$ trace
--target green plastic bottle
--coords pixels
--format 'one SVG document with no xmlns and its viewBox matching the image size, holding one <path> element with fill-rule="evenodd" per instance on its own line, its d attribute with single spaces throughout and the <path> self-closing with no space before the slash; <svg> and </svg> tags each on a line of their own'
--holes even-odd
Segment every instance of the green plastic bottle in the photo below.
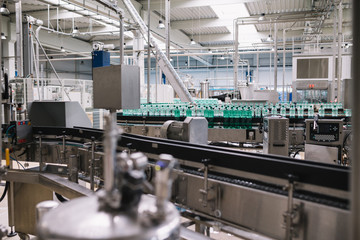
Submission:
<svg viewBox="0 0 360 240">
<path fill-rule="evenodd" d="M 186 117 L 191 117 L 192 115 L 192 109 L 191 108 L 193 107 L 188 107 L 186 111 Z"/>
<path fill-rule="evenodd" d="M 176 119 L 180 118 L 180 111 L 178 107 L 177 106 L 174 110 L 174 116 Z"/>
</svg>

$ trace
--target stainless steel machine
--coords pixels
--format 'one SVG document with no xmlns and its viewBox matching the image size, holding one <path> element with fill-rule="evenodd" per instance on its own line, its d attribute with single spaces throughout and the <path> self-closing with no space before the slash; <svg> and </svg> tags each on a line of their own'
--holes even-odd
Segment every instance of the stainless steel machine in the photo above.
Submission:
<svg viewBox="0 0 360 240">
<path fill-rule="evenodd" d="M 264 124 L 263 147 L 263 154 L 272 154 L 279 155 L 288 156 L 289 152 L 289 119 L 278 116 L 273 116 L 269 117 L 264 117 Z"/>
<path fill-rule="evenodd" d="M 342 164 L 343 134 L 343 121 L 335 119 L 321 119 L 317 120 L 306 120 L 306 133 L 305 156 L 306 159 L 332 164 Z"/>
</svg>

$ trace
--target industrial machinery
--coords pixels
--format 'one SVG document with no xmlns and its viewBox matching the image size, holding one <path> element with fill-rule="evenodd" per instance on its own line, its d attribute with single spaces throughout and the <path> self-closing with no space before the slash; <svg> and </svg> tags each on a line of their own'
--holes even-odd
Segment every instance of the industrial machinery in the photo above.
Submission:
<svg viewBox="0 0 360 240">
<path fill-rule="evenodd" d="M 206 226 L 215 226 L 224 231 L 240 236 L 245 236 L 251 232 L 257 236 L 264 236 L 280 239 L 290 236 L 294 239 L 337 239 L 341 236 L 346 239 L 349 213 L 348 191 L 348 167 L 305 161 L 301 161 L 279 156 L 241 152 L 213 146 L 199 145 L 171 140 L 127 134 L 123 134 L 117 144 L 117 151 L 141 152 L 149 158 L 149 167 L 146 171 L 146 179 L 156 186 L 156 166 L 161 154 L 172 154 L 179 162 L 179 168 L 173 170 L 176 174 L 170 199 L 184 210 L 182 215 Z M 65 196 L 72 198 L 81 194 L 93 195 L 75 183 L 65 183 L 61 176 L 67 176 L 66 164 L 73 154 L 77 155 L 79 179 L 91 182 L 97 186 L 102 186 L 101 179 L 105 178 L 105 190 L 106 188 L 106 178 L 98 169 L 106 169 L 106 158 L 102 152 L 101 142 L 96 142 L 104 136 L 101 130 L 82 128 L 34 127 L 34 144 L 30 145 L 28 151 L 43 152 L 42 158 L 46 165 L 43 172 L 33 169 L 22 171 L 10 170 L 4 179 L 14 182 L 18 189 L 15 198 L 15 226 L 18 231 L 32 232 L 23 225 L 30 218 L 31 213 L 19 211 L 18 207 L 23 205 L 30 207 L 35 198 L 39 201 L 44 195 L 32 194 L 24 198 L 24 187 L 30 185 L 34 190 L 44 185 Z M 61 142 L 59 135 L 67 135 L 65 143 L 67 149 L 62 171 L 55 171 L 51 162 L 57 163 L 63 161 L 56 153 L 58 145 L 53 145 L 54 141 Z M 96 204 L 98 197 L 92 197 L 85 202 Z M 41 136 L 42 143 L 41 148 L 47 151 L 39 151 L 38 136 Z M 316 225 L 319 218 L 325 219 L 326 224 Z M 71 206 L 79 205 L 82 200 L 76 200 Z M 96 148 L 86 148 L 88 142 Z M 38 156 L 27 161 L 38 161 Z M 58 224 L 49 230 L 59 229 Z M 92 172 L 96 168 L 96 173 Z"/>
<path fill-rule="evenodd" d="M 306 103 L 259 104 L 237 103 L 213 104 L 208 98 L 196 104 L 171 64 L 153 37 L 149 33 L 148 50 L 152 46 L 162 70 L 180 98 L 191 103 L 161 104 L 140 105 L 139 68 L 125 65 L 120 50 L 120 66 L 100 66 L 93 69 L 94 85 L 94 107 L 109 110 L 105 131 L 93 128 L 83 119 L 84 113 L 70 103 L 34 102 L 30 109 L 30 119 L 7 123 L 2 126 L 12 160 L 5 176 L 8 188 L 9 224 L 12 230 L 38 236 L 41 240 L 56 239 L 207 239 L 202 235 L 187 230 L 183 225 L 194 225 L 198 232 L 211 227 L 247 239 L 307 239 L 330 240 L 349 238 L 349 167 L 345 166 L 288 158 L 289 145 L 302 145 L 305 139 L 297 138 L 306 129 L 304 123 L 309 127 L 306 143 L 332 147 L 342 141 L 341 122 L 322 122 L 319 128 L 316 112 L 322 119 L 331 115 L 334 119 L 345 118 L 344 122 L 351 122 L 342 106 L 337 105 L 317 106 Z M 263 142 L 266 155 L 204 144 L 210 140 L 257 144 Z M 123 0 L 124 5 L 137 24 L 141 34 L 146 35 L 147 27 L 129 0 Z M 98 1 L 114 10 L 120 17 L 121 48 L 123 44 L 123 10 L 118 8 L 112 1 Z M 48 205 L 44 201 L 53 200 L 55 196 L 62 203 L 58 206 Z M 45 208 L 53 208 L 46 213 L 36 216 L 36 205 L 40 213 Z M 179 215 L 189 220 L 181 225 Z M 22 166 L 22 170 L 13 169 L 16 163 Z M 274 90 L 271 95 L 278 96 Z"/>
<path fill-rule="evenodd" d="M 198 117 L 187 117 L 184 122 L 176 121 L 169 121 L 165 122 L 161 128 L 160 133 L 160 137 L 168 139 L 171 139 L 183 141 L 199 144 L 208 144 L 208 123 L 206 118 Z"/>
<path fill-rule="evenodd" d="M 343 135 L 343 121 L 335 119 L 320 119 L 316 120 L 306 120 L 306 135 L 305 154 L 305 158 L 311 160 L 319 161 L 332 164 L 342 164 Z"/>
<path fill-rule="evenodd" d="M 105 189 L 89 197 L 78 198 L 51 210 L 41 218 L 38 224 L 37 232 L 39 239 L 117 239 L 179 239 L 180 218 L 177 210 L 169 201 L 171 185 L 171 172 L 176 162 L 170 155 L 160 155 L 160 160 L 156 164 L 155 197 L 141 194 L 145 178 L 144 171 L 147 167 L 147 157 L 140 153 L 134 153 L 130 155 L 125 152 L 116 155 L 116 141 L 119 136 L 113 119 L 109 117 L 107 123 L 104 140 L 105 153 L 104 164 Z"/>
<path fill-rule="evenodd" d="M 289 119 L 277 116 L 272 117 L 264 117 L 264 124 L 263 147 L 263 154 L 272 154 L 279 155 L 288 156 L 289 134 Z"/>
</svg>

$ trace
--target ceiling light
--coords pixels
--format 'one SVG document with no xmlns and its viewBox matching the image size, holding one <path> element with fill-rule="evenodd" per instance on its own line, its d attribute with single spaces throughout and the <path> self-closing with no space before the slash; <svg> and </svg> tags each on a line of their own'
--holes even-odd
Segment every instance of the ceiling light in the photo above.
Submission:
<svg viewBox="0 0 360 240">
<path fill-rule="evenodd" d="M 79 30 L 78 27 L 75 26 L 72 32 L 73 36 L 75 36 L 81 32 Z"/>
<path fill-rule="evenodd" d="M 190 43 L 191 45 L 195 45 L 197 43 L 193 40 L 195 39 L 191 39 Z"/>
<path fill-rule="evenodd" d="M 265 19 L 265 13 L 262 13 L 258 20 L 260 21 L 264 21 Z"/>
<path fill-rule="evenodd" d="M 0 9 L 0 13 L 3 15 L 10 15 L 10 11 L 7 9 L 6 4 L 3 4 L 1 8 Z"/>
<path fill-rule="evenodd" d="M 165 29 L 165 25 L 162 20 L 159 20 L 158 30 L 159 29 Z"/>
<path fill-rule="evenodd" d="M 3 40 L 6 40 L 7 39 L 4 33 L 2 31 L 1 36 L 2 41 Z"/>
<path fill-rule="evenodd" d="M 226 57 L 222 56 L 221 55 L 220 60 L 225 60 L 225 58 Z"/>
<path fill-rule="evenodd" d="M 66 51 L 61 45 L 60 51 L 61 49 L 61 52 L 66 52 Z"/>
<path fill-rule="evenodd" d="M 268 42 L 272 42 L 273 40 L 271 33 L 267 38 L 266 41 Z"/>
</svg>

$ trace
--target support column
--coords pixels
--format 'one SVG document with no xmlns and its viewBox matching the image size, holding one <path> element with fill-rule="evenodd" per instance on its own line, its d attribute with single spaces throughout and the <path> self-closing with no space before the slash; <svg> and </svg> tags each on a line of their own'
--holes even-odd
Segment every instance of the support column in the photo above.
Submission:
<svg viewBox="0 0 360 240">
<path fill-rule="evenodd" d="M 333 48 L 333 64 L 332 75 L 333 75 L 331 87 L 331 94 L 330 98 L 331 102 L 335 97 L 336 95 L 335 91 L 336 83 L 336 46 L 337 41 L 336 37 L 337 29 L 337 12 L 335 9 L 333 12 Z"/>
<path fill-rule="evenodd" d="M 235 47 L 235 52 L 233 61 L 234 65 L 233 67 L 234 75 L 234 98 L 237 98 L 236 94 L 238 78 L 238 71 L 239 53 L 239 34 L 238 30 L 239 27 L 236 20 L 234 21 L 235 35 L 235 43 L 234 41 Z"/>
<path fill-rule="evenodd" d="M 17 40 L 16 44 L 17 50 L 16 54 L 17 64 L 17 68 L 18 76 L 23 77 L 23 36 L 22 13 L 21 1 L 19 1 L 15 3 L 16 15 L 16 40 Z"/>
<path fill-rule="evenodd" d="M 351 239 L 354 240 L 360 239 L 360 183 L 360 148 L 358 147 L 360 144 L 360 105 L 357 97 L 360 91 L 360 68 L 357 66 L 360 66 L 360 17 L 359 13 L 360 9 L 360 1 L 353 1 L 353 39 L 354 44 L 353 53 L 353 62 L 352 64 L 353 74 L 352 101 L 352 107 L 353 137 L 352 147 L 351 185 L 351 212 L 350 210 L 351 218 L 350 224 L 351 230 Z"/>
<path fill-rule="evenodd" d="M 277 28 L 277 24 L 275 21 L 274 26 L 274 58 L 274 89 L 277 93 L 278 92 L 277 86 L 278 84 L 277 71 L 278 49 L 278 39 L 277 34 L 278 30 Z"/>
<path fill-rule="evenodd" d="M 338 74 L 337 79 L 338 77 L 337 86 L 337 98 L 339 102 L 343 101 L 342 94 L 341 84 L 342 72 L 342 36 L 343 38 L 342 29 L 342 21 L 343 15 L 342 4 L 342 0 L 339 2 L 338 9 Z"/>
</svg>

